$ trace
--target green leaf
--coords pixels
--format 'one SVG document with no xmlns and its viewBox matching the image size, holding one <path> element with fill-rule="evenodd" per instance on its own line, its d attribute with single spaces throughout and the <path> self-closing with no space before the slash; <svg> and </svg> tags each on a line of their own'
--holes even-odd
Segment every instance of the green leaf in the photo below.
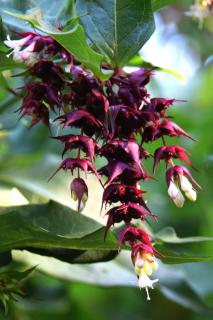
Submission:
<svg viewBox="0 0 213 320">
<path fill-rule="evenodd" d="M 174 243 L 178 244 L 198 242 L 209 241 L 213 241 L 213 237 L 198 237 L 200 236 L 195 237 L 191 237 L 179 238 L 176 233 L 173 227 L 166 227 L 155 234 L 155 239 L 158 240 L 162 241 L 165 243 Z"/>
<path fill-rule="evenodd" d="M 174 228 L 168 227 L 159 232 L 155 235 L 156 245 L 156 249 L 161 253 L 160 259 L 165 263 L 172 264 L 192 262 L 209 261 L 213 260 L 213 256 L 212 252 L 206 252 L 205 245 L 208 241 L 213 241 L 213 237 L 193 237 L 181 238 L 177 237 Z"/>
<path fill-rule="evenodd" d="M 134 56 L 128 63 L 129 66 L 143 67 L 156 70 L 156 71 L 160 71 L 173 75 L 185 84 L 186 80 L 184 76 L 180 73 L 174 70 L 173 70 L 166 68 L 154 65 L 151 63 L 145 60 L 138 54 L 139 55 Z"/>
<path fill-rule="evenodd" d="M 93 72 L 96 76 L 102 80 L 106 80 L 112 75 L 112 71 L 107 71 L 101 70 L 101 65 L 103 61 L 103 56 L 92 49 L 87 45 L 85 34 L 82 26 L 78 25 L 72 30 L 68 32 L 54 33 L 49 33 L 55 40 L 61 44 L 64 48 L 75 56 L 77 60 L 81 62 L 85 66 Z"/>
<path fill-rule="evenodd" d="M 102 80 L 106 80 L 112 75 L 112 71 L 106 70 L 102 70 L 101 67 L 103 60 L 103 56 L 91 49 L 87 43 L 85 33 L 83 27 L 79 24 L 74 27 L 71 31 L 65 32 L 60 32 L 51 25 L 46 23 L 43 18 L 43 14 L 39 8 L 35 8 L 27 14 L 21 14 L 10 12 L 5 10 L 4 13 L 8 14 L 16 18 L 29 22 L 33 27 L 38 29 L 45 33 L 50 35 L 58 42 L 69 52 L 74 55 L 77 60 L 81 62 L 84 66 L 91 70 L 98 78 Z"/>
<path fill-rule="evenodd" d="M 152 0 L 152 5 L 153 11 L 156 11 L 164 7 L 173 3 L 175 1 L 173 0 Z"/>
<path fill-rule="evenodd" d="M 98 0 L 93 1 L 89 0 L 81 0 L 77 2 L 77 15 L 86 15 L 80 19 L 85 29 L 87 35 L 93 44 L 105 58 L 108 63 L 114 66 L 122 67 L 137 53 L 150 37 L 154 30 L 154 23 L 150 0 Z"/>
<path fill-rule="evenodd" d="M 93 250 L 92 255 L 87 255 L 89 261 L 93 261 L 106 260 L 106 256 L 111 257 L 110 251 L 117 251 L 117 242 L 116 238 L 112 232 L 109 232 L 106 242 L 104 239 L 104 234 L 105 228 L 95 221 L 69 208 L 52 201 L 42 205 L 29 205 L 13 207 L 3 208 L 0 209 L 0 251 L 10 250 L 16 248 L 34 248 L 51 249 L 55 248 L 62 249 L 71 249 L 84 251 L 89 250 Z M 86 261 L 85 256 L 82 262 Z"/>
</svg>

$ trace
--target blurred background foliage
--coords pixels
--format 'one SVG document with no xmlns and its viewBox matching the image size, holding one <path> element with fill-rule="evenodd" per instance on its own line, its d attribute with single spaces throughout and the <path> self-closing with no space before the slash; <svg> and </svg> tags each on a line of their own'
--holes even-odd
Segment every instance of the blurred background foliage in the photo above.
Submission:
<svg viewBox="0 0 213 320">
<path fill-rule="evenodd" d="M 88 320 L 123 319 L 141 320 L 156 319 L 184 319 L 189 320 L 212 319 L 213 297 L 213 264 L 205 262 L 184 264 L 180 266 L 161 266 L 164 273 L 160 275 L 160 288 L 151 292 L 152 298 L 151 302 L 145 301 L 145 294 L 134 287 L 133 271 L 126 261 L 125 255 L 114 261 L 91 266 L 72 266 L 56 260 L 22 252 L 16 252 L 12 263 L 8 268 L 21 270 L 39 263 L 36 271 L 25 281 L 24 290 L 26 297 L 10 303 L 9 314 L 4 316 L 3 307 L 0 319 L 25 320 L 84 319 Z M 151 225 L 154 233 L 168 225 L 173 226 L 179 236 L 213 236 L 213 198 L 212 194 L 213 174 L 213 141 L 212 137 L 213 123 L 213 45 L 213 24 L 212 17 L 207 18 L 201 30 L 196 20 L 185 15 L 193 1 L 187 0 L 175 0 L 173 4 L 156 13 L 156 31 L 140 53 L 144 59 L 155 65 L 176 71 L 183 75 L 185 80 L 181 81 L 170 74 L 156 71 L 149 88 L 152 96 L 172 97 L 187 101 L 177 103 L 170 111 L 170 115 L 175 116 L 175 121 L 198 141 L 195 143 L 181 138 L 181 144 L 189 150 L 195 167 L 193 174 L 202 187 L 196 203 L 186 203 L 183 209 L 176 208 L 168 199 L 164 174 L 165 170 L 163 164 L 160 165 L 156 176 L 160 183 L 154 182 L 142 185 L 142 189 L 148 190 L 147 199 L 153 212 L 159 214 L 159 222 Z M 7 90 L 23 86 L 21 77 L 11 78 L 11 71 L 4 71 L 0 79 L 1 88 L 0 93 L 0 206 L 44 202 L 50 198 L 72 207 L 75 205 L 70 199 L 68 188 L 70 178 L 62 174 L 47 185 L 48 177 L 60 160 L 61 149 L 58 143 L 49 139 L 49 131 L 41 125 L 29 130 L 29 123 L 24 119 L 18 122 L 18 114 L 13 112 L 20 106 L 20 100 Z M 89 182 L 90 188 L 89 201 L 83 213 L 104 223 L 99 214 L 100 204 L 96 204 L 101 191 L 91 178 Z M 35 1 L 2 1 L 1 6 L 5 8 L 15 8 L 23 11 L 35 5 Z M 58 1 L 36 1 L 36 5 L 45 5 L 46 12 L 54 20 Z M 201 253 L 213 251 L 212 243 L 200 245 Z M 156 147 L 156 143 L 147 147 L 151 153 Z M 13 19 L 9 18 L 12 30 L 16 28 Z M 174 139 L 167 139 L 168 142 L 175 143 Z M 151 165 L 147 164 L 147 168 L 151 171 Z M 57 128 L 52 127 L 56 134 Z"/>
</svg>

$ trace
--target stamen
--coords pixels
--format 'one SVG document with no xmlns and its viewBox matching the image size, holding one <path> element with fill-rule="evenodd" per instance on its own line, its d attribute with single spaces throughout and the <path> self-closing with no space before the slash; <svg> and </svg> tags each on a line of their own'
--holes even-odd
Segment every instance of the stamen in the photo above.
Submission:
<svg viewBox="0 0 213 320">
<path fill-rule="evenodd" d="M 149 294 L 148 287 L 145 287 L 145 288 L 147 295 L 147 300 L 151 300 Z"/>
</svg>

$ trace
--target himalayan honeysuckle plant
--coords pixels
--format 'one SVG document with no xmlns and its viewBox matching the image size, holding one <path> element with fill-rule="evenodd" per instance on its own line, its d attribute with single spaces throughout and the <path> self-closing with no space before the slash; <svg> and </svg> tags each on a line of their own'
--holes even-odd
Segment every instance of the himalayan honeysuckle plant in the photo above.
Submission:
<svg viewBox="0 0 213 320">
<path fill-rule="evenodd" d="M 146 289 L 148 301 L 150 299 L 148 290 L 159 280 L 152 277 L 152 272 L 158 268 L 157 258 L 161 259 L 165 255 L 154 247 L 154 237 L 143 227 L 145 223 L 160 219 L 147 203 L 143 182 L 150 179 L 158 180 L 154 177 L 160 162 L 165 162 L 165 178 L 169 198 L 177 207 L 183 208 L 185 200 L 195 202 L 200 187 L 187 167 L 192 166 L 188 151 L 179 145 L 168 143 L 168 137 L 182 137 L 195 140 L 179 126 L 171 116 L 169 110 L 175 104 L 184 102 L 171 97 L 156 97 L 151 95 L 148 85 L 155 74 L 155 67 L 151 68 L 142 67 L 130 72 L 123 69 L 138 52 L 154 31 L 153 9 L 160 9 L 160 1 L 137 0 L 113 1 L 95 1 L 79 0 L 76 4 L 73 16 L 67 22 L 59 23 L 54 26 L 44 21 L 40 11 L 36 9 L 26 14 L 3 12 L 30 23 L 25 25 L 26 30 L 8 30 L 4 44 L 7 48 L 5 55 L 26 70 L 16 75 L 24 78 L 25 84 L 15 90 L 16 94 L 22 93 L 23 99 L 16 111 L 17 117 L 30 119 L 32 127 L 40 123 L 47 127 L 51 139 L 55 139 L 55 144 L 62 144 L 62 161 L 48 180 L 52 180 L 62 171 L 71 172 L 70 185 L 71 197 L 77 201 L 79 212 L 84 208 L 89 194 L 86 177 L 89 173 L 95 176 L 103 189 L 101 212 L 108 217 L 102 241 L 106 241 L 111 228 L 118 226 L 117 239 L 119 253 L 123 248 L 131 250 L 131 257 L 139 287 Z M 158 146 L 152 155 L 147 150 L 148 144 L 155 144 L 158 140 Z M 153 172 L 148 172 L 146 162 L 153 163 Z M 97 166 L 97 158 L 102 158 L 103 167 Z M 136 225 L 137 220 L 144 222 Z M 60 131 L 60 135 L 54 133 Z"/>
</svg>

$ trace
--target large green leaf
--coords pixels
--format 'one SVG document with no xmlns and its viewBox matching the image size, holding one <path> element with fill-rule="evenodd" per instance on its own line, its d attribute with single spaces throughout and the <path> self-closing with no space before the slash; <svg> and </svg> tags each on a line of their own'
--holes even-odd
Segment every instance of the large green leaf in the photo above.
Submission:
<svg viewBox="0 0 213 320">
<path fill-rule="evenodd" d="M 212 250 L 206 250 L 205 244 L 209 242 L 213 242 L 213 237 L 193 237 L 181 238 L 177 237 L 175 230 L 171 227 L 167 227 L 155 235 L 156 244 L 156 248 L 161 254 L 160 258 L 163 262 L 171 264 L 184 263 L 190 262 L 211 261 L 213 260 L 213 255 Z"/>
<path fill-rule="evenodd" d="M 152 5 L 153 11 L 157 11 L 157 10 L 161 9 L 161 8 L 171 4 L 173 4 L 171 3 L 175 1 L 173 0 L 152 0 Z"/>
<path fill-rule="evenodd" d="M 93 1 L 89 0 L 81 0 L 77 2 L 77 14 L 82 16 L 81 21 L 89 38 L 93 44 L 107 60 L 109 64 L 121 67 L 125 65 L 138 51 L 142 47 L 152 34 L 154 30 L 154 23 L 151 6 L 151 0 L 97 0 Z"/>
<path fill-rule="evenodd" d="M 111 250 L 117 252 L 117 241 L 115 236 L 110 232 L 107 237 L 107 241 L 104 241 L 104 227 L 95 221 L 89 218 L 55 202 L 51 201 L 49 203 L 41 205 L 29 205 L 4 208 L 0 208 L 0 219 L 1 223 L 0 230 L 0 252 L 16 248 L 28 248 L 32 250 L 36 248 L 47 249 L 49 250 L 40 251 L 39 253 L 57 257 L 70 262 L 90 262 L 110 259 L 116 255 L 111 254 Z M 75 251 L 64 250 L 65 249 L 71 249 Z M 87 254 L 87 250 L 92 251 Z M 59 250 L 51 250 L 55 248 Z M 59 249 L 63 249 L 61 252 Z"/>
</svg>

